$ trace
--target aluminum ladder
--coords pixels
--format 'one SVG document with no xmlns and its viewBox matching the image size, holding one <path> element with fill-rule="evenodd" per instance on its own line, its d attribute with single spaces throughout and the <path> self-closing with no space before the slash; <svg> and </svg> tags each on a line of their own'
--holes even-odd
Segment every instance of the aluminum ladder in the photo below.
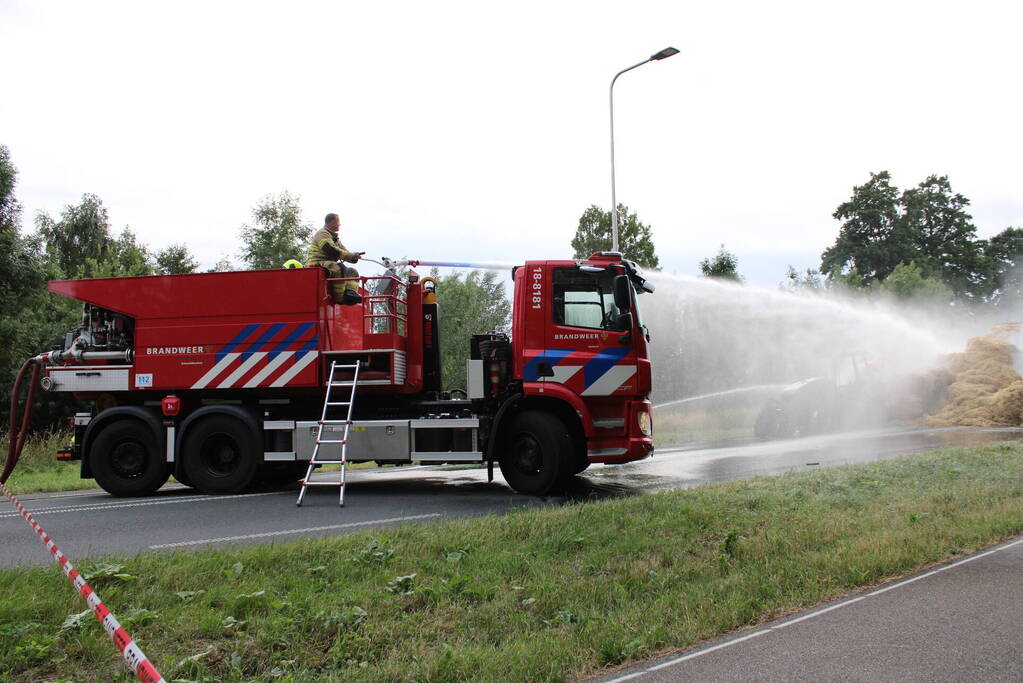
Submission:
<svg viewBox="0 0 1023 683">
<path fill-rule="evenodd" d="M 346 474 L 348 438 L 352 422 L 353 409 L 360 368 L 359 360 L 351 365 L 340 365 L 334 360 L 331 365 L 323 407 L 318 424 L 318 429 L 313 452 L 304 478 L 300 483 L 300 491 L 296 505 L 301 506 L 308 486 L 339 486 L 339 506 L 344 507 L 344 490 Z M 339 444 L 341 448 L 340 459 L 321 460 L 318 456 L 321 444 Z M 314 469 L 323 464 L 341 464 L 340 480 L 335 472 L 327 472 L 319 473 L 321 478 L 314 478 Z M 344 425 L 341 439 L 324 439 L 324 428 L 329 425 Z M 350 389 L 347 401 L 338 401 L 332 400 L 334 389 Z M 335 376 L 338 370 L 353 370 L 352 380 L 336 380 Z M 345 409 L 345 419 L 328 419 L 328 413 L 341 408 Z"/>
</svg>

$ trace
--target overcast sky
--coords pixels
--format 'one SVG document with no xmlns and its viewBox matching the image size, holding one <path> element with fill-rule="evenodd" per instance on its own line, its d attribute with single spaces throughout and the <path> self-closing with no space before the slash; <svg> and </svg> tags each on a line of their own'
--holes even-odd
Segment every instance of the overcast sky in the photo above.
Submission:
<svg viewBox="0 0 1023 683">
<path fill-rule="evenodd" d="M 723 243 L 739 256 L 739 270 L 754 284 L 775 285 L 788 265 L 814 268 L 840 228 L 830 214 L 872 171 L 889 170 L 900 189 L 915 185 L 932 173 L 949 175 L 954 190 L 967 195 L 981 237 L 1023 224 L 1021 2 L 552 2 L 140 2 L 0 1 L 0 56 L 5 67 L 0 106 L 0 137 L 20 171 L 17 191 L 29 230 L 37 210 L 55 215 L 89 191 L 102 197 L 117 231 L 128 225 L 153 249 L 184 242 L 207 268 L 225 254 L 238 260 L 238 232 L 261 196 L 286 190 L 301 196 L 306 219 L 319 226 L 328 210 L 342 214 L 342 241 L 369 255 L 444 260 L 510 261 L 567 256 L 579 216 L 590 204 L 610 207 L 608 87 L 614 73 L 671 44 L 682 53 L 622 75 L 615 87 L 617 196 L 651 226 L 664 271 L 690 274 Z"/>
</svg>

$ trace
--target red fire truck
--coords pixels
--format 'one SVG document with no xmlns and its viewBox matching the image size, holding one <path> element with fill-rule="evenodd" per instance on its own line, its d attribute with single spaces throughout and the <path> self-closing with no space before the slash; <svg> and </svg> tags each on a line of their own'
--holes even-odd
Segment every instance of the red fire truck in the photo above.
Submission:
<svg viewBox="0 0 1023 683">
<path fill-rule="evenodd" d="M 437 294 L 432 280 L 413 273 L 359 278 L 363 302 L 354 306 L 334 305 L 327 289 L 336 283 L 318 268 L 52 281 L 49 290 L 85 303 L 81 326 L 66 335 L 62 350 L 50 351 L 42 388 L 90 400 L 93 410 L 75 417 L 75 440 L 68 459 L 81 459 L 81 472 L 115 496 L 150 495 L 172 476 L 204 493 L 234 493 L 260 480 L 295 481 L 302 478 L 314 450 L 331 365 L 359 365 L 347 459 L 385 464 L 464 463 L 498 464 L 507 483 L 519 492 L 540 495 L 553 491 L 591 463 L 626 463 L 652 454 L 651 366 L 636 294 L 654 290 L 634 263 L 605 251 L 578 261 L 530 261 L 513 269 L 514 291 L 511 337 L 494 332 L 471 336 L 467 364 L 467 391 L 444 391 L 440 374 Z"/>
</svg>

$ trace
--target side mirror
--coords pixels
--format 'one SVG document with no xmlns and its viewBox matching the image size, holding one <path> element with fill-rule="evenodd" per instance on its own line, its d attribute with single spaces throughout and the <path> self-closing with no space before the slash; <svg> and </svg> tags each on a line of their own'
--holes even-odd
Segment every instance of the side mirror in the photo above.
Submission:
<svg viewBox="0 0 1023 683">
<path fill-rule="evenodd" d="M 613 285 L 613 292 L 615 304 L 620 311 L 626 312 L 631 310 L 631 285 L 627 275 L 619 275 L 614 278 Z"/>
</svg>

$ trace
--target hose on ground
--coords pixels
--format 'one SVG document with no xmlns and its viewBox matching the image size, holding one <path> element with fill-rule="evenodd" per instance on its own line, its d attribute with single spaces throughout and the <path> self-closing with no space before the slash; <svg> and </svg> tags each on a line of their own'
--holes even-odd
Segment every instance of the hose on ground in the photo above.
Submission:
<svg viewBox="0 0 1023 683">
<path fill-rule="evenodd" d="M 9 442 L 8 455 L 5 461 L 2 473 L 0 473 L 0 484 L 5 484 L 18 461 L 27 436 L 28 427 L 31 415 L 35 389 L 44 359 L 41 355 L 27 359 L 19 371 L 12 389 L 10 403 Z M 18 409 L 18 400 L 25 378 L 30 374 L 24 411 L 19 420 Z"/>
</svg>

